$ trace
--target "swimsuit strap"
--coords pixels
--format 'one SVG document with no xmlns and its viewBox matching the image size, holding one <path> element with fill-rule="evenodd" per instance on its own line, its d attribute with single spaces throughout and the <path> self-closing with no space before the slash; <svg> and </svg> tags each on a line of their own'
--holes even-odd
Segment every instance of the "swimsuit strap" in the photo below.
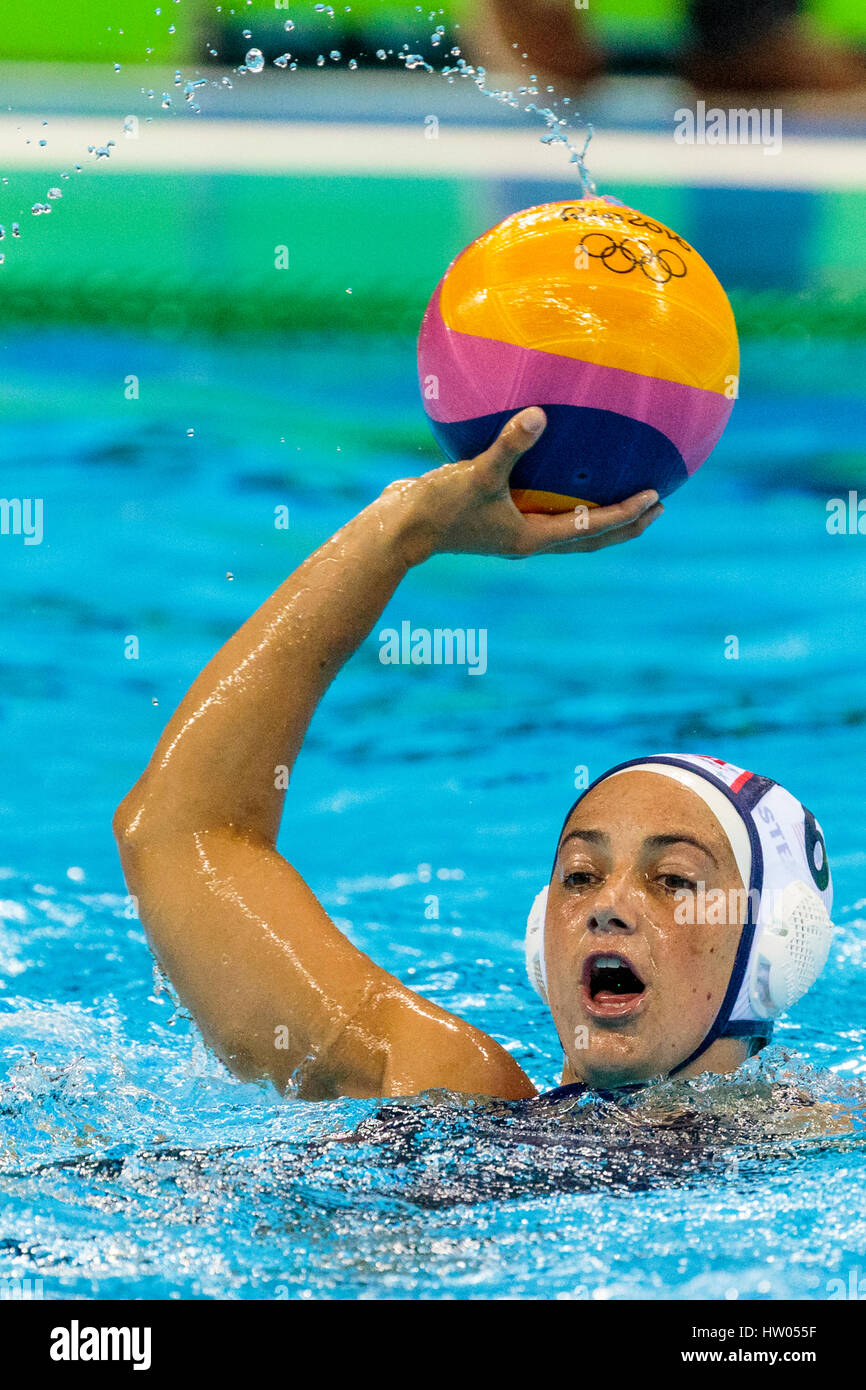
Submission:
<svg viewBox="0 0 866 1390">
<path fill-rule="evenodd" d="M 630 1083 L 614 1090 L 592 1088 L 582 1081 L 566 1085 L 562 1085 L 539 1095 L 538 1100 L 546 1102 L 553 1102 L 572 1097 L 576 1098 L 591 1093 L 604 1100 L 618 1100 L 625 1094 L 630 1094 L 644 1089 L 646 1083 Z"/>
</svg>

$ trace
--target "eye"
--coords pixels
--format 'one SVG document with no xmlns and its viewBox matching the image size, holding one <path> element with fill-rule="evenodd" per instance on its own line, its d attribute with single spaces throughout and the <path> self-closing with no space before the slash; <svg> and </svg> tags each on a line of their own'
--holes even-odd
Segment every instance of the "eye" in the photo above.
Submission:
<svg viewBox="0 0 866 1390">
<path fill-rule="evenodd" d="M 564 886 L 569 887 L 576 888 L 588 886 L 594 881 L 594 876 L 589 870 L 576 870 L 564 875 L 562 881 Z"/>
<path fill-rule="evenodd" d="M 697 887 L 696 882 L 677 874 L 670 873 L 659 875 L 657 880 L 666 890 L 672 892 L 681 891 L 685 889 L 695 891 Z"/>
</svg>

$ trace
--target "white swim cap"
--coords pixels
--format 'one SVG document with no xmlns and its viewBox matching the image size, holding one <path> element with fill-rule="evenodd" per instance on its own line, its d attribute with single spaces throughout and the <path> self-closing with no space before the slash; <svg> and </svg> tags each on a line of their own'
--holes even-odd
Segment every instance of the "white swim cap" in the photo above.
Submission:
<svg viewBox="0 0 866 1390">
<path fill-rule="evenodd" d="M 599 783 L 627 771 L 652 771 L 670 777 L 702 797 L 725 831 L 747 894 L 747 911 L 729 985 L 715 1021 L 699 1047 L 670 1073 L 674 1075 L 700 1056 L 719 1037 L 756 1037 L 762 1046 L 771 1039 L 774 1020 L 793 1005 L 819 977 L 828 956 L 832 933 L 832 884 L 822 831 L 814 816 L 779 784 L 719 759 L 690 755 L 655 755 L 617 765 L 590 784 L 570 809 L 565 824 L 582 798 Z M 526 924 L 526 971 L 535 990 L 547 1000 L 544 931 L 548 889 L 546 885 L 536 897 Z"/>
</svg>

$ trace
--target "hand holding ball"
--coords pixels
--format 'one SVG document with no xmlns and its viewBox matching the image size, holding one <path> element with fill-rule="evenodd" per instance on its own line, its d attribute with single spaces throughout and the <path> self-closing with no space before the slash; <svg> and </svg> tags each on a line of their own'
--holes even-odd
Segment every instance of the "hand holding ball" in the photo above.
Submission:
<svg viewBox="0 0 866 1390">
<path fill-rule="evenodd" d="M 417 347 L 421 396 L 435 436 L 449 459 L 471 458 L 487 449 L 511 414 L 529 405 L 543 406 L 549 423 L 540 440 L 520 459 L 510 479 L 515 503 L 525 512 L 562 512 L 580 504 L 607 505 L 653 487 L 662 498 L 683 484 L 707 458 L 724 430 L 737 392 L 738 344 L 733 314 L 723 288 L 699 254 L 672 230 L 611 199 L 592 197 L 569 203 L 549 203 L 512 215 L 473 242 L 449 267 L 425 311 Z"/>
</svg>

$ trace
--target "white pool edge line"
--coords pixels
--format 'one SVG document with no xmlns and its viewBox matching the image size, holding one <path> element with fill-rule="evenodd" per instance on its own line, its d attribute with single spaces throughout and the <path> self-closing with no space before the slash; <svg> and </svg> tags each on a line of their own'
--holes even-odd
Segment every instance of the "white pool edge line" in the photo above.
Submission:
<svg viewBox="0 0 866 1390">
<path fill-rule="evenodd" d="M 544 147 L 533 130 L 469 129 L 440 123 L 435 139 L 424 124 L 388 125 L 182 118 L 139 124 L 135 136 L 124 135 L 122 120 L 112 117 L 54 117 L 47 128 L 37 119 L 0 116 L 0 172 L 44 169 L 51 177 L 77 163 L 106 173 L 179 172 L 250 174 L 335 174 L 381 177 L 474 177 L 577 181 L 564 147 Z M 763 145 L 684 145 L 659 132 L 598 131 L 592 141 L 589 165 L 600 185 L 617 180 L 667 186 L 751 187 L 824 191 L 866 188 L 866 141 L 784 136 L 779 153 L 766 153 Z M 110 140 L 116 141 L 109 158 L 97 159 L 87 148 Z"/>
</svg>

